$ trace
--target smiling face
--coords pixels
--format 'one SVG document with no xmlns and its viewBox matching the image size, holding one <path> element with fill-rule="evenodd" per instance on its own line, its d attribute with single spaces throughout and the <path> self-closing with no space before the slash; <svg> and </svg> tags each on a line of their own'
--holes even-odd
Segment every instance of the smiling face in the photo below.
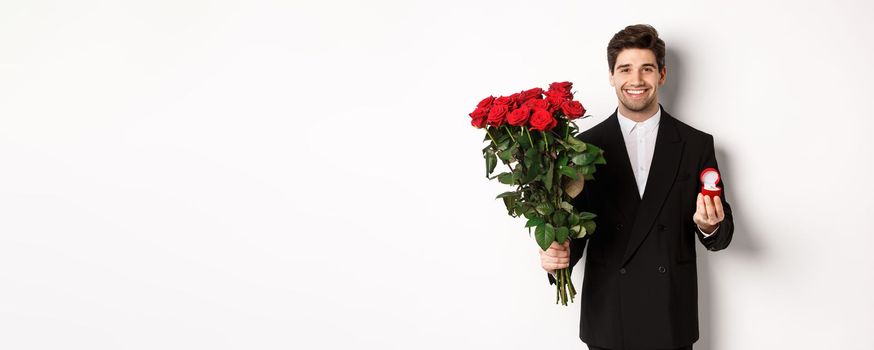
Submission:
<svg viewBox="0 0 874 350">
<path fill-rule="evenodd" d="M 652 51 L 648 49 L 629 48 L 623 50 L 617 55 L 615 65 L 610 77 L 610 83 L 615 89 L 620 102 L 619 109 L 623 115 L 638 122 L 647 119 L 656 113 L 659 107 L 657 89 L 664 84 L 666 76 L 666 68 L 658 69 L 656 58 Z"/>
</svg>

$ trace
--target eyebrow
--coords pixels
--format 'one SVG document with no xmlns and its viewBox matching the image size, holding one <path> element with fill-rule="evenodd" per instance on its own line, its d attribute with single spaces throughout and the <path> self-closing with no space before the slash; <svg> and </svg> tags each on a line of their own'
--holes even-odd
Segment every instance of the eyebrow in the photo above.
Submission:
<svg viewBox="0 0 874 350">
<path fill-rule="evenodd" d="M 651 63 L 646 63 L 641 66 L 643 67 L 649 67 L 656 68 L 656 65 L 655 65 Z M 629 67 L 632 65 L 630 64 L 623 64 L 618 66 L 615 68 L 618 69 Z"/>
</svg>

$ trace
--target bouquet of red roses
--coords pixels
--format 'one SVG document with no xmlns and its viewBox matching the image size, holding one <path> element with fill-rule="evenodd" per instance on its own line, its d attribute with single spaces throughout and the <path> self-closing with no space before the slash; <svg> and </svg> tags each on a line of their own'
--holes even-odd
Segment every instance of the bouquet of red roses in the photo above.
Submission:
<svg viewBox="0 0 874 350">
<path fill-rule="evenodd" d="M 577 211 L 570 201 L 581 192 L 585 180 L 592 180 L 596 164 L 605 164 L 602 150 L 595 146 L 581 141 L 574 137 L 579 130 L 573 120 L 584 116 L 585 110 L 580 102 L 573 99 L 571 82 L 554 82 L 546 92 L 539 87 L 506 96 L 496 97 L 490 96 L 482 100 L 470 114 L 472 126 L 487 131 L 484 140 L 490 143 L 482 150 L 486 165 L 486 177 L 508 185 L 515 186 L 515 190 L 502 193 L 496 197 L 502 199 L 510 216 L 515 217 L 524 216 L 527 220 L 526 226 L 530 231 L 533 226 L 536 243 L 545 251 L 555 241 L 562 245 L 566 240 L 592 234 L 595 228 L 595 214 Z M 570 278 L 570 272 L 568 268 L 556 271 L 556 302 L 567 306 L 568 294 L 572 302 L 576 292 Z M 492 176 L 499 160 L 507 166 L 508 170 Z"/>
</svg>

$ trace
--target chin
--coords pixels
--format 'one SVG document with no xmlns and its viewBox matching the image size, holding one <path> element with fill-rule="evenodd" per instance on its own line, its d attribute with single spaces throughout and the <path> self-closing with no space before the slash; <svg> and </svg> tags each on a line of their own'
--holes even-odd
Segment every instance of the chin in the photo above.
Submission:
<svg viewBox="0 0 874 350">
<path fill-rule="evenodd" d="M 627 101 L 622 101 L 622 103 L 625 107 L 627 109 L 631 111 L 637 112 L 641 112 L 646 110 L 652 107 L 654 103 L 652 102 L 655 102 L 651 100 L 643 103 L 637 104 L 627 103 Z"/>
</svg>

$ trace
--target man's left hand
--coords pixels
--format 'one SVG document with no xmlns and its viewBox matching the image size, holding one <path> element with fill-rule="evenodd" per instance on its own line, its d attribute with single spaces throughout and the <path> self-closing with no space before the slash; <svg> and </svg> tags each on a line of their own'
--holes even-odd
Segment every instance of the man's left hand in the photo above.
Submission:
<svg viewBox="0 0 874 350">
<path fill-rule="evenodd" d="M 693 221 L 697 224 L 699 228 L 705 232 L 712 232 L 716 229 L 718 224 L 724 220 L 724 212 L 720 197 L 716 196 L 712 198 L 708 195 L 703 195 L 699 193 L 697 200 L 697 209 L 693 217 Z"/>
</svg>

